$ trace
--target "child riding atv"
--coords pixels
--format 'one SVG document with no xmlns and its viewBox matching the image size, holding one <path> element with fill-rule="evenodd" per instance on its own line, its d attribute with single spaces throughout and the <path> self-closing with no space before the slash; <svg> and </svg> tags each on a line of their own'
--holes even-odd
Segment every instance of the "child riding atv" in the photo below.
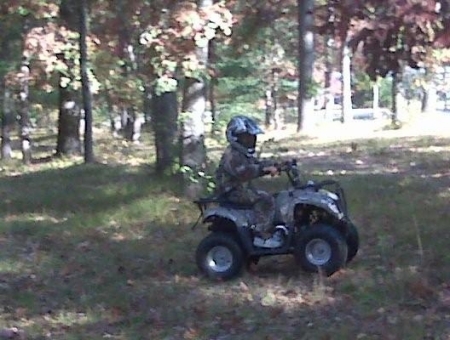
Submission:
<svg viewBox="0 0 450 340">
<path fill-rule="evenodd" d="M 272 177 L 278 173 L 278 168 L 272 164 L 256 159 L 255 150 L 258 134 L 263 134 L 262 130 L 254 120 L 246 116 L 235 116 L 229 122 L 226 129 L 226 137 L 229 144 L 222 156 L 216 174 L 216 186 L 217 194 L 226 197 L 227 201 L 240 205 L 251 206 L 254 213 L 255 223 L 254 230 L 258 233 L 254 240 L 254 245 L 258 247 L 267 248 L 276 248 L 282 246 L 282 233 L 286 231 L 283 225 L 276 226 L 274 219 L 276 207 L 274 199 L 272 195 L 264 191 L 258 190 L 252 185 L 252 180 L 262 176 L 270 174 Z"/>
</svg>

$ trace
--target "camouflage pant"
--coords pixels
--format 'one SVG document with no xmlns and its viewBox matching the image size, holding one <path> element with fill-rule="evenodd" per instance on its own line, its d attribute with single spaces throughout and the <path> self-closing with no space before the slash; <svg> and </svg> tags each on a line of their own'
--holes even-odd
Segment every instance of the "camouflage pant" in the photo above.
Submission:
<svg viewBox="0 0 450 340">
<path fill-rule="evenodd" d="M 249 204 L 253 206 L 255 229 L 260 232 L 270 232 L 273 227 L 275 212 L 275 201 L 272 195 L 266 192 L 248 189 L 242 190 L 237 190 L 230 193 L 229 198 L 230 201 L 240 204 Z"/>
</svg>

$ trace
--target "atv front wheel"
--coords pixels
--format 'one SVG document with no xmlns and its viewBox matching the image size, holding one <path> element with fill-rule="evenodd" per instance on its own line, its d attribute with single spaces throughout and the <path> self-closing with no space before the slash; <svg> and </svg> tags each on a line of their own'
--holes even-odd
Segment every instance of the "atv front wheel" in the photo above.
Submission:
<svg viewBox="0 0 450 340">
<path fill-rule="evenodd" d="M 321 271 L 328 276 L 333 274 L 345 265 L 347 258 L 347 254 L 348 250 L 346 241 L 339 231 L 328 225 L 319 224 L 314 226 L 309 227 L 302 232 L 297 241 L 294 255 L 302 268 L 308 272 L 316 272 Z"/>
<path fill-rule="evenodd" d="M 346 241 L 348 249 L 348 253 L 346 263 L 348 263 L 354 258 L 358 251 L 359 247 L 359 235 L 356 227 L 353 223 L 349 222 L 347 226 L 348 228 L 347 232 Z"/>
<path fill-rule="evenodd" d="M 228 280 L 238 275 L 243 268 L 244 260 L 243 252 L 239 244 L 231 234 L 220 232 L 212 232 L 200 242 L 197 248 L 196 255 L 196 263 L 201 272 L 211 279 L 220 280 Z"/>
</svg>

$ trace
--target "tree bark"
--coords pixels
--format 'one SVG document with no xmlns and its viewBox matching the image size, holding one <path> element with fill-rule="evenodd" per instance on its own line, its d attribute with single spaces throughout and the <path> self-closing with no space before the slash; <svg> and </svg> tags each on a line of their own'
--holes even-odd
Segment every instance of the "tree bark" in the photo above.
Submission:
<svg viewBox="0 0 450 340">
<path fill-rule="evenodd" d="M 332 40 L 327 34 L 324 38 L 325 52 L 325 76 L 324 74 L 325 82 L 324 105 L 325 117 L 327 120 L 330 115 L 330 110 L 333 103 L 334 105 L 334 97 L 331 92 L 331 78 L 333 70 L 332 61 L 331 48 Z"/>
<path fill-rule="evenodd" d="M 351 64 L 350 49 L 347 44 L 347 41 L 344 41 L 341 50 L 342 62 L 341 66 L 342 82 L 342 107 L 341 122 L 344 123 L 348 121 L 348 120 L 352 120 L 353 115 L 352 114 L 352 104 L 351 81 Z"/>
<path fill-rule="evenodd" d="M 190 168 L 189 172 L 194 175 L 203 170 L 206 166 L 205 128 L 203 120 L 203 116 L 206 107 L 205 86 L 203 80 L 193 79 L 187 79 L 184 91 L 183 112 L 187 112 L 187 116 L 182 123 L 182 139 L 181 166 Z M 185 193 L 189 198 L 197 197 L 202 190 L 201 183 L 194 183 L 189 175 L 184 177 L 185 189 Z"/>
<path fill-rule="evenodd" d="M 189 168 L 191 173 L 195 176 L 200 171 L 204 170 L 206 166 L 205 128 L 203 119 L 206 108 L 206 83 L 204 77 L 196 79 L 190 78 L 186 80 L 186 85 L 184 90 L 183 105 L 183 111 L 188 113 L 186 119 L 183 119 L 182 128 L 182 139 L 181 166 Z M 184 180 L 185 186 L 185 194 L 190 198 L 196 197 L 202 192 L 202 183 L 192 181 L 190 177 L 185 176 Z M 206 70 L 208 59 L 208 43 L 206 46 L 201 48 L 197 48 L 196 54 L 200 64 L 204 64 Z M 198 0 L 198 8 L 201 9 L 213 5 L 213 0 Z"/>
<path fill-rule="evenodd" d="M 437 91 L 433 84 L 426 84 L 428 85 L 424 87 L 423 91 L 423 95 L 422 99 L 421 108 L 422 113 L 432 113 L 436 111 L 436 104 L 438 99 L 437 96 Z"/>
<path fill-rule="evenodd" d="M 376 80 L 373 85 L 373 112 L 374 118 L 377 118 L 379 113 L 379 87 L 378 80 Z"/>
<path fill-rule="evenodd" d="M 392 102 L 392 124 L 396 124 L 398 120 L 398 115 L 397 96 L 398 77 L 398 73 L 393 73 L 392 78 L 391 94 Z"/>
<path fill-rule="evenodd" d="M 15 118 L 13 112 L 13 102 L 11 94 L 9 89 L 6 83 L 4 78 L 2 79 L 3 99 L 3 106 L 1 124 L 1 155 L 2 159 L 12 159 L 11 131 L 13 130 L 15 123 Z"/>
<path fill-rule="evenodd" d="M 271 124 L 272 123 L 274 110 L 273 95 L 271 88 L 271 87 L 270 83 L 269 85 L 265 92 L 265 128 L 269 128 Z"/>
<path fill-rule="evenodd" d="M 298 109 L 297 132 L 310 129 L 314 124 L 313 120 L 314 114 L 314 109 L 313 100 L 308 92 L 308 88 L 312 85 L 312 76 L 314 61 L 314 45 L 313 22 L 313 16 L 314 0 L 297 0 L 298 14 L 298 74 L 299 78 L 298 89 Z"/>
<path fill-rule="evenodd" d="M 79 30 L 80 36 L 79 40 L 80 50 L 80 67 L 81 71 L 82 93 L 84 113 L 84 122 L 85 120 L 84 129 L 84 159 L 85 163 L 90 163 L 94 162 L 93 139 L 92 123 L 93 119 L 92 112 L 92 95 L 88 73 L 88 54 L 86 41 L 88 33 L 88 23 L 87 4 L 87 0 L 80 0 L 80 15 Z"/>
<path fill-rule="evenodd" d="M 154 133 L 154 138 L 156 150 L 156 171 L 160 174 L 165 174 L 172 173 L 174 166 L 176 165 L 178 144 L 178 111 L 177 92 L 165 92 L 159 95 L 153 92 L 151 99 L 151 114 L 152 126 Z"/>
<path fill-rule="evenodd" d="M 25 165 L 31 163 L 32 156 L 31 141 L 31 125 L 29 109 L 29 81 L 30 71 L 28 61 L 24 59 L 22 63 L 19 81 L 20 86 L 19 95 L 19 107 L 21 148 L 22 152 L 22 160 Z"/>
<path fill-rule="evenodd" d="M 60 80 L 59 85 L 59 106 L 58 131 L 56 153 L 57 156 L 68 155 L 77 155 L 81 154 L 81 144 L 79 127 L 80 125 L 80 111 L 78 106 L 76 93 L 70 88 L 70 84 L 64 87 L 62 86 Z M 60 78 L 65 75 L 60 74 Z"/>
<path fill-rule="evenodd" d="M 143 98 L 143 106 L 144 120 L 145 124 L 151 124 L 152 108 L 152 95 L 151 86 L 147 85 L 144 85 Z"/>
<path fill-rule="evenodd" d="M 210 106 L 211 115 L 211 119 L 213 126 L 212 130 L 214 131 L 215 129 L 216 117 L 217 116 L 215 88 L 216 88 L 217 80 L 217 78 L 213 71 L 209 83 L 208 99 Z M 217 59 L 215 43 L 212 39 L 209 43 L 208 54 L 208 63 L 213 65 L 215 64 Z"/>
<path fill-rule="evenodd" d="M 125 19 L 124 13 L 127 11 L 127 0 L 117 0 L 117 8 L 118 10 L 117 15 L 120 23 L 119 38 L 119 43 L 121 55 L 123 62 L 122 70 L 124 78 L 126 79 L 132 76 L 136 76 L 137 63 L 132 42 L 132 36 L 130 30 L 129 23 Z M 135 128 L 137 126 L 135 123 L 137 118 L 135 110 L 132 104 L 128 103 L 122 103 L 121 115 L 122 119 L 122 126 L 125 139 L 129 141 L 138 141 L 138 134 Z"/>
</svg>

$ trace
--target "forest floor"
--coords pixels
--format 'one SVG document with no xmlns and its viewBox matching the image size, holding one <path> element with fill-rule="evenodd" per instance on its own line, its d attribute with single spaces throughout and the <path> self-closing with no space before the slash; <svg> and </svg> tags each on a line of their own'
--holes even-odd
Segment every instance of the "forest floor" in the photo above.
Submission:
<svg viewBox="0 0 450 340">
<path fill-rule="evenodd" d="M 154 157 L 148 135 L 142 144 L 129 144 L 103 134 L 95 140 L 99 164 L 83 165 L 81 159 L 44 161 L 25 167 L 14 161 L 1 165 L 0 190 L 3 200 L 0 211 L 0 339 L 26 339 L 217 340 L 303 339 L 320 340 L 377 339 L 450 340 L 450 211 L 450 133 L 447 124 L 418 120 L 399 130 L 377 130 L 362 123 L 352 132 L 334 125 L 323 127 L 313 136 L 297 136 L 288 130 L 267 133 L 263 156 L 282 158 L 298 157 L 304 176 L 318 180 L 331 177 L 339 180 L 346 191 L 350 215 L 360 231 L 361 246 L 357 256 L 346 268 L 327 278 L 301 271 L 291 256 L 263 258 L 253 272 L 245 272 L 237 279 L 222 283 L 212 282 L 200 275 L 194 261 L 195 248 L 207 232 L 206 228 L 190 229 L 198 215 L 194 205 L 180 195 L 176 183 L 156 177 L 150 164 Z M 273 192 L 286 187 L 288 179 L 281 177 L 260 181 L 262 186 Z M 46 146 L 55 142 L 53 138 L 41 138 L 39 145 L 44 160 Z M 211 142 L 212 159 L 217 156 L 220 144 Z"/>
</svg>

